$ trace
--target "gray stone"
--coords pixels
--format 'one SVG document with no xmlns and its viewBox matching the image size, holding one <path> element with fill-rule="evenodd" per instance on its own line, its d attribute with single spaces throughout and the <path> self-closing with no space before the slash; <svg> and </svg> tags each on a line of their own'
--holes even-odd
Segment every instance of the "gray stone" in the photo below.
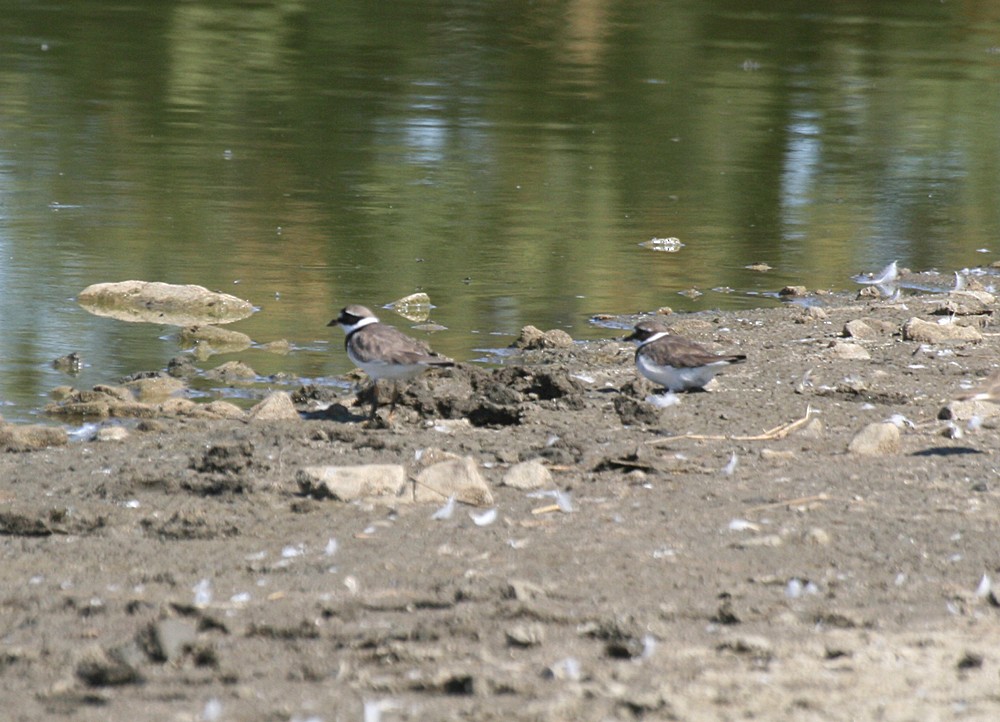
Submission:
<svg viewBox="0 0 1000 722">
<path fill-rule="evenodd" d="M 319 499 L 330 498 L 340 501 L 347 502 L 363 499 L 388 501 L 394 503 L 412 501 L 411 495 L 407 493 L 408 482 L 405 468 L 400 465 L 373 465 L 308 467 L 298 470 L 296 481 L 301 492 Z"/>
<path fill-rule="evenodd" d="M 300 418 L 289 393 L 282 391 L 272 393 L 249 410 L 248 415 L 252 420 L 262 421 L 296 420 Z"/>
<path fill-rule="evenodd" d="M 254 311 L 253 305 L 249 302 L 228 294 L 218 293 L 196 285 L 181 285 L 131 280 L 117 283 L 101 283 L 92 285 L 81 291 L 77 300 L 82 307 L 93 314 L 134 322 L 147 322 L 183 326 L 195 325 L 205 323 L 228 323 L 250 316 Z"/>
<path fill-rule="evenodd" d="M 536 460 L 531 460 L 511 466 L 503 476 L 502 485 L 522 490 L 531 490 L 550 485 L 552 481 L 551 473 L 542 463 Z"/>
<path fill-rule="evenodd" d="M 895 454 L 901 452 L 901 435 L 897 426 L 889 422 L 875 422 L 868 425 L 854 436 L 848 446 L 848 451 L 855 454 L 874 456 Z"/>
<path fill-rule="evenodd" d="M 443 461 L 426 468 L 417 475 L 414 496 L 417 502 L 439 503 L 453 496 L 459 502 L 475 506 L 490 506 L 494 504 L 493 496 L 486 482 L 480 474 L 477 463 L 470 457 L 464 457 L 460 459 Z"/>
</svg>

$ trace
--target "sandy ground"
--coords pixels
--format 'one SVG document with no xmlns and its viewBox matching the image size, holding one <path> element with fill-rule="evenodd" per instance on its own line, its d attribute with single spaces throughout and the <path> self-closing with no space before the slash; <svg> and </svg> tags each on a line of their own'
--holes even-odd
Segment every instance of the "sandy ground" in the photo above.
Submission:
<svg viewBox="0 0 1000 722">
<path fill-rule="evenodd" d="M 307 389 L 297 396 L 303 419 L 269 423 L 166 418 L 128 424 L 128 438 L 0 455 L 0 694 L 8 720 L 633 720 L 889 720 L 1000 719 L 1000 609 L 990 584 L 1000 568 L 999 430 L 988 404 L 970 421 L 939 419 L 942 407 L 997 366 L 999 342 L 988 303 L 923 294 L 894 302 L 826 297 L 817 311 L 792 304 L 777 309 L 667 317 L 675 330 L 716 349 L 748 354 L 748 362 L 727 370 L 709 392 L 680 395 L 678 404 L 659 408 L 646 400 L 653 386 L 636 378 L 631 345 L 613 340 L 515 354 L 503 369 L 460 368 L 427 374 L 410 385 L 390 428 L 366 428 L 351 396 L 318 413 L 330 391 Z M 458 505 L 450 519 L 431 518 L 443 505 L 394 499 L 347 503 L 301 496 L 296 474 L 314 465 L 404 464 L 411 474 L 430 448 L 473 458 L 490 486 L 497 515 L 491 524 L 481 508 Z M 979 331 L 981 340 L 926 342 L 904 338 L 900 328 L 913 317 L 935 322 L 949 302 L 957 322 Z M 539 494 L 500 485 L 507 468 L 535 458 L 552 474 Z M 858 431 L 896 415 L 901 434 L 867 455 L 847 451 Z M 843 338 L 845 323 L 862 319 L 857 338 Z"/>
</svg>

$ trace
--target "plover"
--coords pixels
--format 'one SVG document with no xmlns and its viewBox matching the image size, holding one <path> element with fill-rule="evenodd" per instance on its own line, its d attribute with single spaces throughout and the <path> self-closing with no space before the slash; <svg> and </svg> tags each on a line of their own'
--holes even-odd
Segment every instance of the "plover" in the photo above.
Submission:
<svg viewBox="0 0 1000 722">
<path fill-rule="evenodd" d="M 712 380 L 721 369 L 729 365 L 745 361 L 746 356 L 742 354 L 728 355 L 717 355 L 691 340 L 682 337 L 670 335 L 668 327 L 658 321 L 646 320 L 636 324 L 634 332 L 625 339 L 639 341 L 635 356 L 635 363 L 638 371 L 647 378 L 674 392 L 701 389 Z"/>
<path fill-rule="evenodd" d="M 348 357 L 372 379 L 372 407 L 369 419 L 374 420 L 378 404 L 378 381 L 382 379 L 392 379 L 394 388 L 390 416 L 393 412 L 399 395 L 398 380 L 413 378 L 428 367 L 450 367 L 455 365 L 453 360 L 435 353 L 424 343 L 408 336 L 391 326 L 383 324 L 371 310 L 361 305 L 353 304 L 346 306 L 328 326 L 340 325 L 346 334 L 345 346 Z"/>
</svg>

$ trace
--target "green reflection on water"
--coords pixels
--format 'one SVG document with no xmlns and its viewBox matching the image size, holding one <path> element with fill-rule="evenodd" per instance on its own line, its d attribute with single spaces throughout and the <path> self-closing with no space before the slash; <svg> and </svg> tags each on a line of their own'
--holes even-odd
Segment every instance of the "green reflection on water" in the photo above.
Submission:
<svg viewBox="0 0 1000 722">
<path fill-rule="evenodd" d="M 132 278 L 197 284 L 247 297 L 262 309 L 238 327 L 261 342 L 285 337 L 301 350 L 286 357 L 251 357 L 263 370 L 325 376 L 350 366 L 324 324 L 348 301 L 376 306 L 423 289 L 437 305 L 433 319 L 450 329 L 435 337 L 435 347 L 459 358 L 474 357 L 476 348 L 505 345 L 522 325 L 561 326 L 580 336 L 608 335 L 586 323 L 591 314 L 633 312 L 668 305 L 680 310 L 751 306 L 789 282 L 816 288 L 852 288 L 848 276 L 896 259 L 915 268 L 967 266 L 987 261 L 1000 227 L 997 181 L 1000 12 L 989 6 L 925 3 L 734 2 L 372 3 L 83 2 L 9 7 L 0 36 L 0 276 L 3 283 L 0 397 L 26 407 L 62 379 L 49 368 L 50 359 L 76 349 L 92 364 L 81 384 L 163 365 L 177 350 L 165 328 L 116 326 L 87 316 L 71 300 L 86 284 Z M 670 235 L 686 244 L 678 253 L 656 253 L 638 244 Z M 759 260 L 776 268 L 766 275 L 745 270 Z M 694 300 L 677 294 L 693 287 L 705 293 Z"/>
</svg>

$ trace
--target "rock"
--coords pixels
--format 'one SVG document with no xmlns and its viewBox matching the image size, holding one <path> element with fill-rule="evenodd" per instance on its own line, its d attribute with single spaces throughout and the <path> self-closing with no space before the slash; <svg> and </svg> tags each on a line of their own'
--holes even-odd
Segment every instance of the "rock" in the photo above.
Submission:
<svg viewBox="0 0 1000 722">
<path fill-rule="evenodd" d="M 551 473 L 542 463 L 536 460 L 531 460 L 511 466 L 505 474 L 502 480 L 502 485 L 522 490 L 531 490 L 550 485 L 552 481 Z"/>
<path fill-rule="evenodd" d="M 822 421 L 817 418 L 812 418 L 793 434 L 802 438 L 817 439 L 822 437 L 825 429 Z"/>
<path fill-rule="evenodd" d="M 720 651 L 726 651 L 741 655 L 746 655 L 758 660 L 770 660 L 774 654 L 773 646 L 767 638 L 755 635 L 739 635 L 730 637 L 717 645 L 716 649 Z"/>
<path fill-rule="evenodd" d="M 107 651 L 98 646 L 92 646 L 83 651 L 74 671 L 77 678 L 89 686 L 94 687 L 113 686 L 136 683 L 142 680 L 138 667 L 141 659 L 141 653 L 135 645 L 125 645 L 127 646 Z"/>
<path fill-rule="evenodd" d="M 429 297 L 426 293 L 418 292 L 399 299 L 389 305 L 394 311 L 408 320 L 417 323 L 421 323 L 427 321 L 429 317 L 431 308 L 431 303 Z"/>
<path fill-rule="evenodd" d="M 933 323 L 914 317 L 903 325 L 903 339 L 923 343 L 938 343 L 950 341 L 969 342 L 977 342 L 983 339 L 982 334 L 974 328 L 959 325 L 952 323 L 941 324 Z"/>
<path fill-rule="evenodd" d="M 158 404 L 182 392 L 187 388 L 184 382 L 174 377 L 164 375 L 137 379 L 126 382 L 122 385 L 131 392 L 137 400 L 143 403 Z"/>
<path fill-rule="evenodd" d="M 181 344 L 188 347 L 192 347 L 201 343 L 206 344 L 217 352 L 237 352 L 249 348 L 252 344 L 252 339 L 244 333 L 221 328 L 211 325 L 196 325 L 183 328 L 178 335 L 178 339 Z"/>
<path fill-rule="evenodd" d="M 55 446 L 65 446 L 68 442 L 68 436 L 65 430 L 61 428 L 42 425 L 24 425 L 2 424 L 0 428 L 0 450 L 18 452 L 34 451 Z"/>
<path fill-rule="evenodd" d="M 809 306 L 804 308 L 800 316 L 794 320 L 798 323 L 802 323 L 819 321 L 823 321 L 827 319 L 828 315 L 826 311 L 818 306 Z"/>
<path fill-rule="evenodd" d="M 955 400 L 948 404 L 939 411 L 938 418 L 942 420 L 966 421 L 975 417 L 986 419 L 1000 415 L 1000 404 L 984 400 Z"/>
<path fill-rule="evenodd" d="M 371 464 L 372 465 L 306 467 L 298 471 L 296 479 L 300 492 L 318 499 L 329 498 L 340 501 L 347 502 L 361 499 L 386 501 L 394 503 L 411 501 L 410 495 L 406 493 L 408 482 L 405 468 L 400 465 L 389 464 L 385 465 Z"/>
<path fill-rule="evenodd" d="M 286 339 L 278 339 L 261 345 L 261 349 L 270 353 L 282 355 L 286 355 L 291 352 L 292 347 L 290 342 Z"/>
<path fill-rule="evenodd" d="M 513 626 L 506 631 L 506 638 L 509 646 L 525 647 L 529 647 L 541 645 L 544 642 L 545 634 L 544 626 L 539 623 L 526 623 Z"/>
<path fill-rule="evenodd" d="M 196 416 L 204 418 L 225 419 L 231 419 L 238 420 L 246 418 L 247 412 L 238 406 L 230 402 L 220 400 L 216 400 L 205 404 L 194 404 L 194 408 L 190 412 L 192 416 Z"/>
<path fill-rule="evenodd" d="M 82 307 L 93 314 L 133 322 L 147 322 L 183 326 L 197 325 L 208 322 L 215 323 L 228 323 L 248 317 L 255 311 L 252 304 L 229 294 L 217 293 L 196 285 L 178 285 L 165 283 L 132 280 L 116 283 L 102 283 L 89 286 L 80 293 L 77 300 Z"/>
<path fill-rule="evenodd" d="M 762 262 L 754 263 L 745 266 L 746 269 L 758 272 L 765 272 L 769 271 L 773 269 L 773 267 L 766 263 Z"/>
<path fill-rule="evenodd" d="M 83 366 L 83 361 L 81 355 L 77 352 L 72 352 L 64 356 L 54 359 L 52 363 L 53 368 L 68 374 L 75 375 L 79 374 Z"/>
<path fill-rule="evenodd" d="M 869 360 L 871 357 L 869 352 L 863 347 L 855 343 L 839 341 L 833 341 L 828 348 L 828 352 L 832 357 L 844 360 Z"/>
<path fill-rule="evenodd" d="M 760 459 L 774 463 L 785 463 L 795 459 L 795 452 L 790 450 L 778 450 L 766 448 L 760 450 Z"/>
<path fill-rule="evenodd" d="M 477 463 L 470 456 L 459 459 L 443 461 L 429 466 L 417 475 L 414 496 L 415 501 L 421 502 L 438 503 L 453 496 L 459 502 L 475 506 L 492 506 L 494 502 L 491 492 L 479 471 Z"/>
<path fill-rule="evenodd" d="M 889 422 L 875 422 L 868 425 L 854 436 L 847 447 L 849 452 L 860 455 L 886 455 L 899 453 L 901 449 L 901 435 L 897 426 Z"/>
<path fill-rule="evenodd" d="M 804 533 L 802 538 L 805 543 L 818 546 L 828 546 L 831 542 L 830 534 L 823 529 L 818 527 L 812 527 Z"/>
<path fill-rule="evenodd" d="M 788 297 L 799 297 L 807 295 L 807 287 L 800 285 L 788 285 L 778 291 L 779 296 Z"/>
<path fill-rule="evenodd" d="M 257 373 L 249 366 L 241 361 L 229 361 L 205 373 L 205 378 L 224 382 L 245 381 L 253 380 L 257 377 Z"/>
<path fill-rule="evenodd" d="M 129 430 L 122 426 L 108 426 L 99 428 L 95 436 L 95 440 L 101 442 L 118 442 L 123 441 L 129 437 Z"/>
<path fill-rule="evenodd" d="M 528 350 L 535 350 L 555 348 L 562 348 L 572 346 L 573 340 L 569 334 L 559 329 L 555 329 L 545 332 L 531 325 L 523 327 L 518 338 L 513 343 L 511 347 Z"/>
<path fill-rule="evenodd" d="M 872 340 L 878 337 L 878 333 L 869 324 L 862 320 L 856 319 L 846 323 L 843 330 L 843 336 L 863 340 Z"/>
<path fill-rule="evenodd" d="M 150 623 L 147 628 L 138 635 L 138 642 L 150 659 L 157 662 L 177 661 L 197 640 L 197 626 L 194 621 L 184 618 L 168 618 Z"/>
<path fill-rule="evenodd" d="M 257 421 L 299 420 L 299 415 L 292 401 L 290 394 L 283 391 L 271 393 L 263 400 L 251 408 L 247 414 L 250 419 Z"/>
</svg>

